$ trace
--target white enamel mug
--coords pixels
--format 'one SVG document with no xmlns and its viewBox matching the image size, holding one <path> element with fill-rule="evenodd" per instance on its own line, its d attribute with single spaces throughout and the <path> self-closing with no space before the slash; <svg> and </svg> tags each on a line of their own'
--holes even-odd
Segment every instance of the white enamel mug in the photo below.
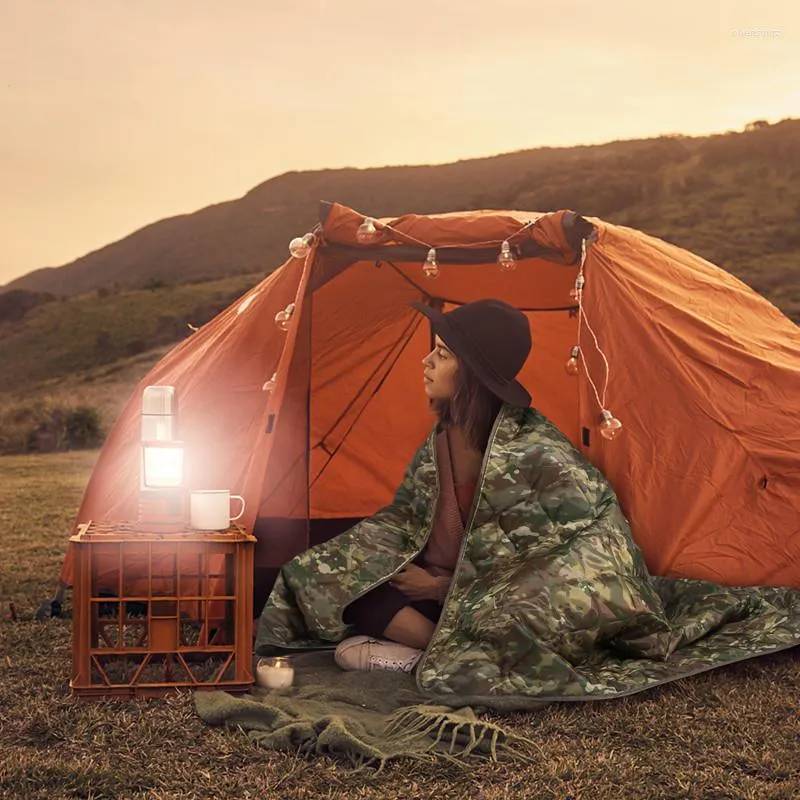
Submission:
<svg viewBox="0 0 800 800">
<path fill-rule="evenodd" d="M 230 527 L 230 523 L 239 519 L 243 516 L 245 509 L 245 499 L 238 495 L 231 495 L 229 490 L 197 490 L 190 493 L 190 523 L 192 528 L 199 530 L 225 530 Z M 238 514 L 231 516 L 231 500 L 237 500 L 242 504 Z"/>
</svg>

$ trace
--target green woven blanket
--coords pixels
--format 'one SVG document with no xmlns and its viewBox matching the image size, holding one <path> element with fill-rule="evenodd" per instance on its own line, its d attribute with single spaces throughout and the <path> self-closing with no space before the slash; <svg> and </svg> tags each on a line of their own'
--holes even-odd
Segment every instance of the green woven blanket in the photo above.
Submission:
<svg viewBox="0 0 800 800">
<path fill-rule="evenodd" d="M 480 719 L 470 707 L 458 708 L 428 704 L 416 688 L 413 676 L 402 673 L 384 671 L 366 672 L 344 672 L 334 664 L 331 652 L 317 652 L 294 656 L 295 680 L 292 689 L 268 690 L 254 687 L 251 694 L 237 697 L 221 691 L 195 693 L 195 705 L 198 715 L 209 724 L 243 728 L 250 738 L 265 748 L 297 753 L 305 757 L 329 755 L 356 767 L 371 766 L 381 768 L 389 760 L 398 758 L 453 759 L 462 761 L 472 758 L 498 759 L 505 754 L 527 761 L 531 742 L 508 732 L 494 722 Z"/>
</svg>

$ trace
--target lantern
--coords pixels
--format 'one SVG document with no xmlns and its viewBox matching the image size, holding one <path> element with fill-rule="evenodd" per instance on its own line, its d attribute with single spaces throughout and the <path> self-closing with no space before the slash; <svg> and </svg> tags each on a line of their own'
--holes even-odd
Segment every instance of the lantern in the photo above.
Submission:
<svg viewBox="0 0 800 800">
<path fill-rule="evenodd" d="M 177 399 L 175 387 L 170 386 L 146 386 L 142 398 L 140 487 L 139 500 L 139 521 L 162 526 L 166 531 L 178 529 L 183 526 L 183 512 L 184 444 L 177 439 Z"/>
</svg>

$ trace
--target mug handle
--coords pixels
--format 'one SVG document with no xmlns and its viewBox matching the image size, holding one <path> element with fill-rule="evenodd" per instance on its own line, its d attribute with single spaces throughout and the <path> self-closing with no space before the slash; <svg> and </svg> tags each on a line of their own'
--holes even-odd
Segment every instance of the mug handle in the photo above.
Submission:
<svg viewBox="0 0 800 800">
<path fill-rule="evenodd" d="M 241 503 L 241 510 L 236 516 L 230 517 L 230 521 L 233 522 L 241 518 L 245 511 L 245 501 L 243 497 L 238 495 L 230 495 L 231 500 L 239 500 Z"/>
</svg>

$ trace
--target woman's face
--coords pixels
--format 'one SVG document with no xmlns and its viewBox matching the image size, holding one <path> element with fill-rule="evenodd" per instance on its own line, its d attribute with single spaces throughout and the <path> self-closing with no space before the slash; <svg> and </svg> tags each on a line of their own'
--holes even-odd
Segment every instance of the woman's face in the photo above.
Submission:
<svg viewBox="0 0 800 800">
<path fill-rule="evenodd" d="M 452 398 L 455 388 L 455 378 L 458 367 L 458 360 L 437 335 L 434 349 L 423 359 L 424 373 L 424 388 L 429 400 L 448 400 Z"/>
</svg>

